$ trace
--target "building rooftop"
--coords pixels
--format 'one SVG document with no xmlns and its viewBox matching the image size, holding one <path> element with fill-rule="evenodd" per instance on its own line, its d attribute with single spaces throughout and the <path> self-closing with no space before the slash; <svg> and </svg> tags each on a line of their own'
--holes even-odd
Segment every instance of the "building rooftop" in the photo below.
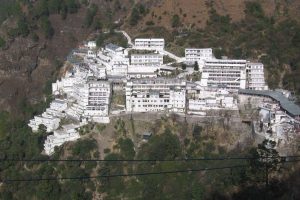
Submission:
<svg viewBox="0 0 300 200">
<path fill-rule="evenodd" d="M 114 44 L 110 43 L 106 45 L 105 48 L 105 49 L 109 49 L 113 51 L 115 51 L 119 48 L 121 47 Z"/>
<path fill-rule="evenodd" d="M 296 116 L 300 116 L 300 107 L 297 105 L 292 101 L 291 101 L 287 98 L 282 93 L 278 91 L 264 90 L 255 90 L 241 89 L 240 88 L 239 93 L 244 94 L 255 95 L 262 96 L 266 96 L 271 98 L 275 100 L 280 103 L 281 108 L 287 112 L 294 117 Z"/>
</svg>

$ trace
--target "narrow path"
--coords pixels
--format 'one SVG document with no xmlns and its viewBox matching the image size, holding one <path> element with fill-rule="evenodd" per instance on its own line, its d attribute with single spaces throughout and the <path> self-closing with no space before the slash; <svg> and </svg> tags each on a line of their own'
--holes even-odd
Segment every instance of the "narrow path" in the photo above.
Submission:
<svg viewBox="0 0 300 200">
<path fill-rule="evenodd" d="M 165 50 L 159 50 L 160 53 L 164 55 L 166 55 L 175 60 L 176 60 L 177 63 L 183 62 L 184 61 L 184 57 L 179 57 L 172 53 Z M 132 46 L 133 49 L 135 49 L 135 47 L 130 36 L 124 31 L 122 30 L 115 30 L 115 32 L 122 33 L 127 40 L 128 45 L 131 46 Z"/>
<path fill-rule="evenodd" d="M 125 31 L 121 30 L 115 30 L 115 32 L 122 33 L 127 40 L 128 45 L 130 46 L 134 46 L 133 42 L 132 44 L 132 39 L 131 38 Z"/>
</svg>

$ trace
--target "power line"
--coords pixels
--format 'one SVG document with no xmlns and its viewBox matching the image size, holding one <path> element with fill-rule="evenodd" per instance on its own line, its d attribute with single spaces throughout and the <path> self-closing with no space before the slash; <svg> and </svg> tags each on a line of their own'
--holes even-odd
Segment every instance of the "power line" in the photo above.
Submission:
<svg viewBox="0 0 300 200">
<path fill-rule="evenodd" d="M 236 160 L 255 160 L 259 159 L 276 158 L 282 159 L 293 158 L 299 158 L 300 156 L 285 156 L 271 157 L 265 156 L 263 157 L 229 157 L 209 158 L 192 158 L 172 159 L 113 159 L 109 160 L 101 159 L 12 159 L 8 158 L 0 159 L 1 162 L 170 162 L 189 161 L 215 161 Z"/>
<path fill-rule="evenodd" d="M 2 182 L 4 183 L 21 182 L 25 182 L 44 181 L 65 180 L 83 180 L 100 178 L 104 178 L 123 177 L 140 176 L 155 175 L 170 174 L 183 173 L 194 172 L 205 171 L 209 171 L 226 169 L 230 169 L 247 167 L 250 165 L 237 165 L 233 166 L 227 166 L 223 167 L 207 168 L 193 169 L 179 170 L 169 171 L 149 172 L 138 173 L 118 174 L 113 174 L 94 176 L 72 177 L 59 177 L 39 178 L 17 179 L 3 179 Z M 296 162 L 300 161 L 300 160 L 291 160 L 287 161 L 282 161 L 285 162 Z"/>
<path fill-rule="evenodd" d="M 209 171 L 217 170 L 230 169 L 247 167 L 249 165 L 236 165 L 234 166 L 219 167 L 211 168 L 189 169 L 183 170 L 166 171 L 152 172 L 135 173 L 119 174 L 112 174 L 95 176 L 91 176 L 73 177 L 56 177 L 42 178 L 38 178 L 18 179 L 6 179 L 2 180 L 3 183 L 18 182 L 26 182 L 41 181 L 45 181 L 64 180 L 83 180 L 100 178 L 104 178 L 123 177 L 139 176 L 156 175 L 167 174 L 186 173 L 190 172 Z"/>
</svg>

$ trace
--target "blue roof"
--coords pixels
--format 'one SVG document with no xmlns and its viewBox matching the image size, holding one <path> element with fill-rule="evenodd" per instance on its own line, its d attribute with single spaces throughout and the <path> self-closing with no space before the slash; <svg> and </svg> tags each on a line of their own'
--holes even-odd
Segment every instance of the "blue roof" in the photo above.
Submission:
<svg viewBox="0 0 300 200">
<path fill-rule="evenodd" d="M 269 97 L 275 100 L 280 104 L 281 108 L 293 116 L 299 116 L 300 114 L 300 107 L 297 105 L 292 101 L 291 101 L 287 98 L 280 92 L 279 91 L 263 90 L 255 90 L 243 89 L 239 89 L 239 93 L 244 94 L 252 95 L 265 96 Z"/>
<path fill-rule="evenodd" d="M 113 51 L 114 51 L 119 48 L 120 48 L 120 47 L 114 44 L 110 43 L 106 45 L 105 48 L 105 49 L 109 49 Z"/>
</svg>

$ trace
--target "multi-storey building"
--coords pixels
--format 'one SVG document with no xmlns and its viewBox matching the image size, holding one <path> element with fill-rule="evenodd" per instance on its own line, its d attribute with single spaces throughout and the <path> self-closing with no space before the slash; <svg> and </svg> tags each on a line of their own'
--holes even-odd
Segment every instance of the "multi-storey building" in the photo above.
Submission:
<svg viewBox="0 0 300 200">
<path fill-rule="evenodd" d="M 213 52 L 211 48 L 187 48 L 189 49 L 185 49 L 185 58 L 187 63 L 191 63 L 198 62 L 205 59 L 212 59 L 213 57 Z"/>
<path fill-rule="evenodd" d="M 159 66 L 163 64 L 163 55 L 156 53 L 158 54 L 151 53 L 153 54 L 132 54 L 131 57 L 131 66 L 142 66 L 140 67 L 149 66 Z"/>
<path fill-rule="evenodd" d="M 107 75 L 110 76 L 121 76 L 125 77 L 127 74 L 129 64 L 129 60 L 127 52 L 128 51 L 124 51 L 124 48 L 111 44 L 105 45 L 105 49 L 100 50 L 97 55 L 97 60 L 99 64 L 103 65 L 106 69 Z"/>
<path fill-rule="evenodd" d="M 136 40 L 135 38 L 135 43 L 134 47 L 137 49 L 150 49 L 159 50 L 163 50 L 165 45 L 165 40 L 162 38 L 137 38 Z"/>
<path fill-rule="evenodd" d="M 240 88 L 245 89 L 246 87 L 246 65 L 247 61 L 245 60 L 239 60 L 219 59 L 213 59 L 209 60 L 205 60 L 205 61 L 202 74 L 201 83 L 202 86 L 220 86 L 225 88 L 232 89 L 236 90 Z"/>
<path fill-rule="evenodd" d="M 80 136 L 76 128 L 80 127 L 72 124 L 70 125 L 63 125 L 62 129 L 56 130 L 55 130 L 53 135 L 49 135 L 45 141 L 44 145 L 44 149 L 46 154 L 49 155 L 53 154 L 56 146 L 60 146 L 64 143 L 70 141 L 74 141 L 80 138 Z"/>
<path fill-rule="evenodd" d="M 159 111 L 176 112 L 185 112 L 186 102 L 186 82 L 182 80 L 178 79 L 148 78 L 150 79 L 139 79 L 128 81 L 126 87 L 126 107 L 127 111 L 134 112 L 155 112 Z"/>
<path fill-rule="evenodd" d="M 48 132 L 52 132 L 53 131 L 59 127 L 60 119 L 60 118 L 53 116 L 45 112 L 41 115 L 37 116 L 34 116 L 34 118 L 30 120 L 28 126 L 31 127 L 33 132 L 39 131 L 38 130 L 40 125 L 44 125 L 46 127 L 46 131 Z"/>
<path fill-rule="evenodd" d="M 266 88 L 264 76 L 264 67 L 262 63 L 253 63 L 249 62 L 251 63 L 247 63 L 247 77 L 246 84 L 248 89 L 257 90 L 265 90 Z"/>
<path fill-rule="evenodd" d="M 69 114 L 74 117 L 79 118 L 80 116 L 85 117 L 92 120 L 97 118 L 100 117 L 108 116 L 109 110 L 109 106 L 111 94 L 111 87 L 110 83 L 106 81 L 91 80 L 84 84 L 78 84 L 74 86 L 76 88 L 75 91 L 73 98 L 75 99 L 75 103 L 74 104 L 68 113 Z"/>
</svg>

